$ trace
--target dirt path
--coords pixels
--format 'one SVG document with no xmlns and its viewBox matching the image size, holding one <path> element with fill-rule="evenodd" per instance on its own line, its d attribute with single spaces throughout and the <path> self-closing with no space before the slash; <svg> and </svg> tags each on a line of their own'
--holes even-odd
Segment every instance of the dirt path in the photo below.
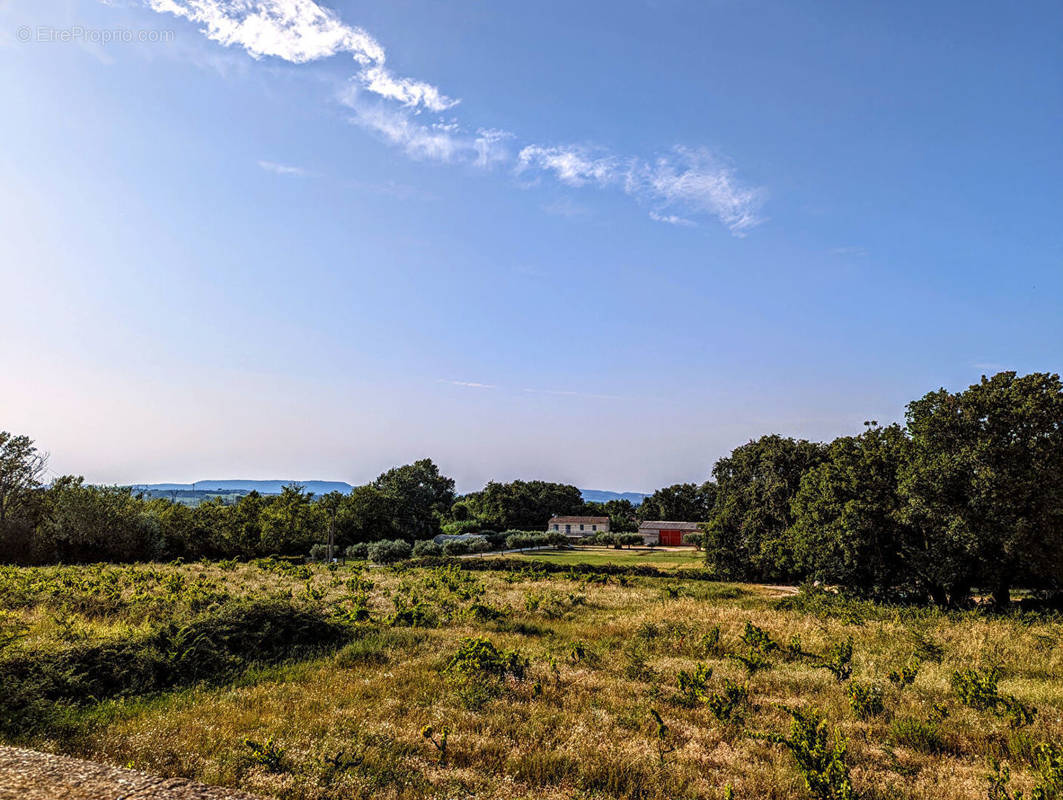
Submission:
<svg viewBox="0 0 1063 800">
<path fill-rule="evenodd" d="M 258 800 L 251 795 L 217 787 L 211 787 L 176 778 L 162 778 L 138 771 L 111 767 L 99 763 L 23 749 L 0 746 L 0 800 Z"/>
<path fill-rule="evenodd" d="M 800 591 L 799 587 L 790 585 L 778 585 L 762 584 L 758 587 L 768 591 L 772 597 L 784 597 L 796 595 Z"/>
</svg>

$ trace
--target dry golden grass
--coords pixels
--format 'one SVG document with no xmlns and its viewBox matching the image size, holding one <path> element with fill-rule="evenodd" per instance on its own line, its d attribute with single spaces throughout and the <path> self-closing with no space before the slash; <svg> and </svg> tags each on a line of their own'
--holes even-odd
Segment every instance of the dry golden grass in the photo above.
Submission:
<svg viewBox="0 0 1063 800">
<path fill-rule="evenodd" d="M 309 601 L 327 607 L 351 602 L 347 579 L 358 573 L 374 582 L 368 596 L 373 621 L 359 624 L 359 639 L 338 652 L 308 662 L 259 670 L 226 687 L 201 687 L 150 698 L 107 703 L 91 710 L 81 736 L 64 744 L 82 756 L 285 798 L 569 798 L 573 797 L 718 798 L 729 783 L 736 797 L 770 800 L 808 796 L 786 750 L 748 734 L 788 730 L 787 708 L 814 704 L 846 738 L 853 783 L 860 797 L 954 800 L 986 797 L 987 759 L 998 756 L 1010 762 L 1016 789 L 1031 786 L 1029 755 L 1036 742 L 1063 742 L 1063 625 L 1058 620 L 1006 618 L 855 606 L 816 612 L 780 607 L 777 591 L 680 579 L 629 578 L 602 583 L 491 572 L 462 574 L 458 589 L 429 570 L 396 571 L 314 567 L 309 584 L 325 596 Z M 725 655 L 738 650 L 746 621 L 766 630 L 782 646 L 798 635 L 806 652 L 820 653 L 849 636 L 854 640 L 853 680 L 884 685 L 886 711 L 865 721 L 856 717 L 846 699 L 846 686 L 808 658 L 769 657 L 773 667 L 748 677 L 754 707 L 738 725 L 718 722 L 702 702 L 687 707 L 676 702 L 676 674 L 701 660 L 714 670 L 709 688 L 718 689 L 724 678 L 747 681 L 743 668 Z M 486 636 L 498 648 L 518 651 L 530 661 L 524 681 L 507 678 L 497 695 L 477 705 L 444 668 L 464 637 Z M 957 668 L 993 665 L 1004 668 L 1001 690 L 1039 707 L 1035 723 L 1015 733 L 1001 717 L 959 705 L 949 679 Z M 203 577 L 237 596 L 290 590 L 297 597 L 306 592 L 307 580 L 244 565 L 226 571 L 206 564 L 153 569 Z M 942 752 L 921 752 L 890 734 L 895 720 L 930 720 L 934 703 L 947 705 L 948 717 L 936 723 Z M 439 619 L 438 628 L 388 627 L 396 596 L 422 599 Z M 98 636 L 115 636 L 149 622 L 106 615 L 70 619 Z M 43 602 L 19 610 L 37 640 L 56 635 L 55 613 Z M 246 739 L 279 747 L 282 765 L 273 771 L 251 762 Z M 916 654 L 922 658 L 915 684 L 899 691 L 885 679 L 888 672 L 909 663 Z M 449 727 L 447 766 L 421 733 L 423 726 Z M 657 709 L 669 727 L 669 752 L 661 764 L 650 709 Z M 503 612 L 496 621 L 476 622 L 467 611 L 476 602 Z M 700 641 L 716 625 L 722 633 L 718 652 L 699 652 Z M 575 642 L 585 645 L 581 658 L 571 654 Z"/>
</svg>

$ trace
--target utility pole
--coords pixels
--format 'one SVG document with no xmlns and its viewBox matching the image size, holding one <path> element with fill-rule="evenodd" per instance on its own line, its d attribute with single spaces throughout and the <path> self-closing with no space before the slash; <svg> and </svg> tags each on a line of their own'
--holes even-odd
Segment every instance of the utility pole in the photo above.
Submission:
<svg viewBox="0 0 1063 800">
<path fill-rule="evenodd" d="M 334 556 L 335 536 L 335 522 L 338 511 L 341 498 L 338 492 L 330 492 L 322 496 L 322 502 L 328 515 L 327 563 L 331 564 Z"/>
</svg>

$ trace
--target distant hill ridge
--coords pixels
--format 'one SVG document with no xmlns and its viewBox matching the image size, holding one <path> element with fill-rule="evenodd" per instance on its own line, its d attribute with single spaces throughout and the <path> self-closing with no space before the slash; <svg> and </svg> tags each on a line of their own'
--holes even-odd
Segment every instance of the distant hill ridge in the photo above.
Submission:
<svg viewBox="0 0 1063 800">
<path fill-rule="evenodd" d="M 316 495 L 337 491 L 345 494 L 350 492 L 354 487 L 348 482 L 311 480 L 307 481 L 287 480 L 204 480 L 193 483 L 172 483 L 134 484 L 132 488 L 139 490 L 171 491 L 180 490 L 213 491 L 257 491 L 261 494 L 280 494 L 285 485 L 299 485 L 305 490 Z"/>
<path fill-rule="evenodd" d="M 347 495 L 354 488 L 351 484 L 341 481 L 328 481 L 312 480 L 308 481 L 286 480 L 204 480 L 193 483 L 167 483 L 133 484 L 132 488 L 136 490 L 157 491 L 199 491 L 257 491 L 264 495 L 280 494 L 284 486 L 293 484 L 302 486 L 304 490 L 319 496 L 335 490 Z M 585 501 L 600 502 L 622 499 L 630 501 L 633 505 L 639 505 L 649 494 L 633 492 L 617 492 L 602 490 L 580 490 Z"/>
<path fill-rule="evenodd" d="M 628 492 L 619 493 L 605 490 L 581 490 L 583 500 L 593 502 L 607 502 L 611 500 L 628 500 L 634 505 L 638 505 L 651 495 L 646 493 Z"/>
</svg>

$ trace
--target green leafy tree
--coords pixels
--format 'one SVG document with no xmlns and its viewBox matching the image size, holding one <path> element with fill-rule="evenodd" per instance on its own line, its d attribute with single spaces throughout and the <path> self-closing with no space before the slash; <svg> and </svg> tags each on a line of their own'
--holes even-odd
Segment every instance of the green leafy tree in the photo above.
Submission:
<svg viewBox="0 0 1063 800">
<path fill-rule="evenodd" d="M 509 483 L 490 482 L 479 492 L 471 493 L 463 497 L 461 503 L 469 513 L 485 527 L 500 530 L 543 530 L 552 515 L 579 515 L 587 510 L 580 491 L 576 486 L 542 481 L 525 481 L 517 480 Z"/>
<path fill-rule="evenodd" d="M 233 516 L 233 507 L 228 505 L 218 496 L 204 500 L 192 509 L 191 518 L 192 526 L 185 539 L 185 550 L 179 554 L 191 559 L 228 557 L 238 546 L 232 526 Z"/>
<path fill-rule="evenodd" d="M 339 491 L 332 491 L 322 496 L 318 502 L 324 514 L 327 533 L 327 538 L 325 560 L 331 564 L 336 548 L 336 523 L 343 496 Z"/>
<path fill-rule="evenodd" d="M 337 515 L 337 539 L 343 545 L 394 538 L 399 534 L 393 513 L 394 501 L 373 484 L 355 488 L 341 500 Z"/>
<path fill-rule="evenodd" d="M 637 530 L 638 525 L 636 515 L 636 507 L 627 499 L 614 499 L 603 502 L 587 501 L 581 513 L 588 516 L 607 516 L 610 521 L 610 530 L 617 533 L 630 532 Z"/>
<path fill-rule="evenodd" d="M 713 468 L 717 494 L 713 516 L 706 528 L 705 544 L 707 560 L 722 577 L 763 581 L 792 580 L 799 575 L 793 556 L 793 546 L 789 531 L 795 519 L 790 505 L 797 493 L 804 474 L 824 460 L 827 447 L 822 444 L 773 435 L 768 435 L 735 449 L 730 456 L 719 460 Z"/>
<path fill-rule="evenodd" d="M 961 392 L 935 391 L 908 405 L 907 422 L 912 441 L 912 455 L 901 481 L 906 520 L 926 533 L 923 560 L 935 600 L 956 604 L 964 602 L 974 584 L 990 589 L 997 604 L 1007 605 L 1014 584 L 1059 586 L 1063 581 L 1063 387 L 1057 374 L 1036 373 L 1020 377 L 1009 371 L 985 378 Z"/>
<path fill-rule="evenodd" d="M 163 541 L 157 519 L 146 512 L 145 504 L 131 494 L 127 487 L 101 487 L 86 485 L 82 477 L 64 476 L 55 480 L 45 494 L 43 515 L 37 531 L 40 546 L 50 552 L 55 560 L 71 562 L 151 560 L 164 555 L 162 547 Z"/>
<path fill-rule="evenodd" d="M 430 538 L 440 532 L 440 518 L 449 511 L 455 500 L 453 479 L 443 476 L 431 459 L 421 459 L 412 464 L 394 468 L 382 474 L 371 485 L 381 493 L 388 503 L 392 527 L 404 538 L 412 540 Z"/>
<path fill-rule="evenodd" d="M 0 530 L 10 520 L 25 512 L 34 501 L 34 497 L 41 484 L 41 478 L 47 466 L 47 455 L 39 452 L 31 439 L 23 435 L 15 435 L 0 430 Z"/>
<path fill-rule="evenodd" d="M 711 517 L 716 499 L 716 487 L 714 483 L 707 482 L 700 485 L 692 483 L 677 484 L 659 489 L 641 503 L 637 510 L 637 521 L 658 520 L 701 522 L 708 521 Z"/>
<path fill-rule="evenodd" d="M 880 427 L 874 422 L 869 422 L 863 435 L 835 439 L 827 449 L 826 460 L 805 472 L 792 505 L 794 520 L 792 531 L 796 562 L 801 572 L 809 577 L 881 596 L 918 592 L 918 573 L 912 569 L 919 553 L 915 533 L 903 520 L 904 501 L 899 492 L 900 473 L 907 461 L 910 444 L 901 426 Z"/>
<path fill-rule="evenodd" d="M 262 515 L 262 543 L 267 552 L 292 554 L 308 552 L 317 537 L 316 532 L 319 528 L 315 524 L 315 510 L 312 504 L 312 494 L 305 491 L 300 485 L 288 485 L 283 487 L 281 494 L 269 499 Z"/>
<path fill-rule="evenodd" d="M 230 533 L 231 538 L 228 555 L 250 556 L 256 554 L 265 554 L 261 543 L 263 526 L 262 517 L 265 501 L 259 492 L 253 490 L 241 498 L 232 509 Z"/>
</svg>

